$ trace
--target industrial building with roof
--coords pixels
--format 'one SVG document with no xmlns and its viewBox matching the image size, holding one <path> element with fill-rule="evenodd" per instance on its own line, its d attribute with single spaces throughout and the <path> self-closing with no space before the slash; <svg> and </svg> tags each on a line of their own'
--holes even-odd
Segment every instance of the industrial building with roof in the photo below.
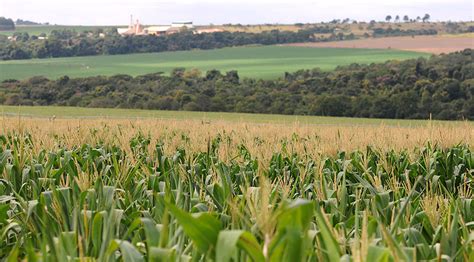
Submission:
<svg viewBox="0 0 474 262">
<path fill-rule="evenodd" d="M 133 17 L 132 17 L 128 28 L 117 28 L 117 32 L 122 35 L 163 35 L 176 33 L 184 29 L 190 30 L 194 30 L 194 26 L 192 22 L 174 22 L 170 25 L 160 25 L 150 26 L 146 27 L 141 24 L 138 19 L 133 24 Z"/>
<path fill-rule="evenodd" d="M 170 25 L 155 25 L 146 27 L 141 24 L 138 19 L 133 24 L 133 18 L 131 15 L 130 23 L 127 28 L 117 28 L 117 32 L 122 35 L 156 35 L 158 36 L 163 35 L 167 35 L 176 33 L 182 30 L 191 30 L 195 33 L 201 34 L 202 33 L 209 33 L 220 32 L 223 30 L 216 28 L 199 29 L 197 30 L 191 21 L 178 22 L 174 22 Z"/>
</svg>

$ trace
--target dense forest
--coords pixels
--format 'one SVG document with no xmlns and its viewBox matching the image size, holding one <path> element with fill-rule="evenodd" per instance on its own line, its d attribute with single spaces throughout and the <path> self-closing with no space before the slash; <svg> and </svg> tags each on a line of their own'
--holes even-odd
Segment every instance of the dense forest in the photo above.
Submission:
<svg viewBox="0 0 474 262">
<path fill-rule="evenodd" d="M 40 39 L 36 36 L 30 36 L 26 33 L 15 34 L 15 41 L 11 41 L 5 38 L 0 38 L 0 59 L 5 60 L 38 58 L 104 55 L 156 52 L 201 49 L 213 49 L 234 46 L 252 45 L 256 44 L 263 45 L 268 45 L 301 42 L 312 42 L 354 39 L 354 34 L 333 33 L 326 36 L 314 36 L 315 33 L 328 31 L 324 28 L 316 27 L 295 32 L 274 30 L 258 33 L 234 32 L 221 32 L 198 34 L 184 30 L 178 33 L 164 36 L 145 35 L 135 36 L 121 36 L 114 30 L 107 31 L 102 30 L 86 33 L 79 33 L 69 30 L 53 30 L 47 39 Z"/>
<path fill-rule="evenodd" d="M 317 69 L 286 73 L 284 77 L 274 80 L 240 79 L 236 71 L 231 71 L 223 74 L 215 69 L 204 74 L 197 70 L 175 69 L 169 77 L 159 73 L 133 77 L 127 75 L 103 76 L 71 79 L 65 76 L 55 80 L 49 80 L 43 77 L 35 77 L 22 81 L 12 80 L 4 81 L 0 86 L 0 103 L 8 105 L 58 105 L 88 107 L 108 107 L 177 110 L 239 112 L 310 115 L 384 118 L 429 118 L 431 113 L 434 119 L 474 119 L 474 52 L 470 48 L 461 52 L 403 61 L 390 61 L 380 64 L 361 65 L 355 64 L 338 68 L 334 71 L 326 72 Z"/>
</svg>

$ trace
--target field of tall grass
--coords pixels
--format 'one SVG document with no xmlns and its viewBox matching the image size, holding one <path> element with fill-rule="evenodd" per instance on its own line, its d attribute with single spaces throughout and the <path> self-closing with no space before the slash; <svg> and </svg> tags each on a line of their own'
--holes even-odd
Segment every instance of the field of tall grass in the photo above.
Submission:
<svg viewBox="0 0 474 262">
<path fill-rule="evenodd" d="M 3 117 L 0 126 L 0 257 L 9 260 L 48 261 L 299 261 L 474 261 L 474 209 L 473 192 L 474 158 L 472 147 L 474 140 L 474 127 L 468 122 L 430 123 L 420 126 L 279 124 L 221 121 L 147 119 L 143 120 L 112 119 L 28 119 Z"/>
</svg>

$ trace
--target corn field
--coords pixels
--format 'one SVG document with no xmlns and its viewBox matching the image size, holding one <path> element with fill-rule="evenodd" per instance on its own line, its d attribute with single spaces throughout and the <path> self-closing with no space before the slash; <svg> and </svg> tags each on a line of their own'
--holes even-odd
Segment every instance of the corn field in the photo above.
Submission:
<svg viewBox="0 0 474 262">
<path fill-rule="evenodd" d="M 184 146 L 170 149 L 168 144 L 155 141 L 152 136 L 139 132 L 129 139 L 128 145 L 104 142 L 65 145 L 58 139 L 54 147 L 38 150 L 42 143 L 28 132 L 8 131 L 0 135 L 0 258 L 10 261 L 26 260 L 31 261 L 420 261 L 474 261 L 474 204 L 473 197 L 474 153 L 466 142 L 447 147 L 429 141 L 413 149 L 383 150 L 369 146 L 359 149 L 315 156 L 306 152 L 306 148 L 294 151 L 283 142 L 279 150 L 272 152 L 268 161 L 262 161 L 251 152 L 246 144 L 236 144 L 225 160 L 220 152 L 227 142 L 226 136 L 217 135 L 208 138 L 203 150 L 190 150 Z"/>
</svg>

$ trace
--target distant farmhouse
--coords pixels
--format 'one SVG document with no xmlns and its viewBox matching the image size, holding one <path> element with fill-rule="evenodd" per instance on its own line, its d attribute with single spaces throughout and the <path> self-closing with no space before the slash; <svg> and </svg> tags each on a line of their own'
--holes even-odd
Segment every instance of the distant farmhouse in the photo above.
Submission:
<svg viewBox="0 0 474 262">
<path fill-rule="evenodd" d="M 206 33 L 220 32 L 224 30 L 216 28 L 196 29 L 191 21 L 178 22 L 174 22 L 170 25 L 160 25 L 150 26 L 146 27 L 139 23 L 138 18 L 134 24 L 132 15 L 131 17 L 130 24 L 128 28 L 117 28 L 117 32 L 122 35 L 157 35 L 157 36 L 173 34 L 178 32 L 184 29 L 192 31 L 197 34 Z"/>
</svg>

